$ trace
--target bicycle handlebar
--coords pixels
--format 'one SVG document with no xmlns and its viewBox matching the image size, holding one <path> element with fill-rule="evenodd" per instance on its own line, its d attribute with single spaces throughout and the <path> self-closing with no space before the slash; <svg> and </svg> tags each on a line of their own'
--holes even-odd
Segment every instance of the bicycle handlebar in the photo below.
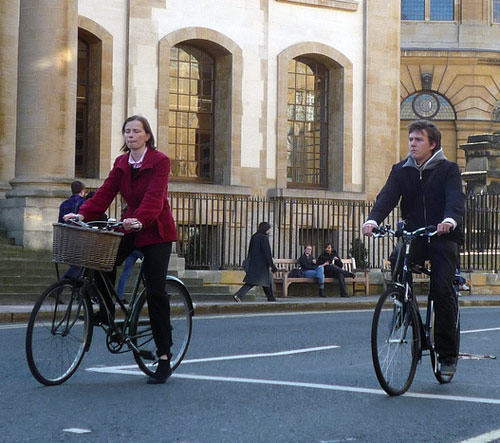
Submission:
<svg viewBox="0 0 500 443">
<path fill-rule="evenodd" d="M 419 228 L 413 231 L 405 231 L 404 226 L 399 226 L 399 222 L 396 230 L 392 229 L 390 225 L 376 227 L 372 232 L 373 236 L 377 238 L 382 237 L 388 234 L 391 234 L 397 237 L 425 237 L 423 236 L 431 237 L 437 234 L 437 227 L 433 225 L 428 226 Z"/>
<path fill-rule="evenodd" d="M 68 222 L 73 223 L 81 227 L 93 229 L 99 229 L 107 231 L 116 230 L 114 229 L 124 228 L 123 222 L 120 222 L 113 218 L 110 218 L 106 221 L 95 221 L 85 222 L 76 217 L 68 219 Z M 133 230 L 137 231 L 141 230 L 143 226 L 141 222 L 136 222 L 131 225 Z"/>
</svg>

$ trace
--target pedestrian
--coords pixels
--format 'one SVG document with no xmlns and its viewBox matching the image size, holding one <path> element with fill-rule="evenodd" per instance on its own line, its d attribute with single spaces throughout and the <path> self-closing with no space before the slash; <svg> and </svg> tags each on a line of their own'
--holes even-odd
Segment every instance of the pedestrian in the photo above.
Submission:
<svg viewBox="0 0 500 443">
<path fill-rule="evenodd" d="M 128 280 L 135 264 L 138 259 L 142 259 L 144 257 L 143 253 L 139 250 L 135 249 L 126 259 L 124 263 L 124 269 L 123 269 L 118 283 L 117 290 L 117 294 L 120 299 L 124 302 L 126 302 L 125 295 L 125 287 Z"/>
<path fill-rule="evenodd" d="M 355 274 L 343 269 L 343 262 L 338 256 L 337 251 L 333 247 L 332 243 L 327 243 L 325 246 L 324 253 L 319 256 L 317 260 L 318 265 L 325 265 L 325 277 L 338 279 L 339 285 L 339 289 L 341 297 L 349 297 L 346 287 L 345 278 L 354 278 Z"/>
<path fill-rule="evenodd" d="M 71 190 L 72 194 L 71 197 L 64 201 L 60 204 L 59 209 L 58 223 L 64 223 L 64 216 L 69 213 L 77 213 L 80 207 L 85 201 L 85 193 L 86 189 L 84 183 L 80 181 L 76 180 L 71 183 Z M 78 266 L 69 265 L 69 267 L 63 275 L 61 279 L 76 279 L 80 276 L 82 268 Z"/>
<path fill-rule="evenodd" d="M 128 205 L 122 217 L 125 234 L 120 243 L 116 264 L 121 265 L 134 249 L 140 250 L 144 255 L 143 269 L 147 294 L 148 307 L 154 341 L 158 349 L 158 366 L 154 375 L 146 380 L 150 384 L 164 383 L 171 374 L 170 360 L 172 343 L 169 300 L 165 290 L 167 272 L 173 241 L 178 240 L 175 224 L 168 201 L 168 181 L 170 170 L 170 158 L 155 148 L 155 140 L 149 122 L 142 116 L 134 115 L 126 119 L 122 128 L 124 139 L 122 149 L 125 153 L 116 158 L 113 168 L 104 182 L 93 197 L 81 206 L 78 214 L 67 214 L 65 218 L 77 217 L 82 220 L 93 220 L 105 212 L 119 191 Z M 139 222 L 143 228 L 136 232 L 134 228 Z M 113 283 L 116 272 L 116 266 L 110 276 Z"/>
<path fill-rule="evenodd" d="M 455 373 L 458 354 L 457 326 L 458 300 L 453 286 L 456 268 L 459 258 L 459 247 L 465 242 L 462 227 L 465 202 L 459 166 L 445 157 L 441 147 L 441 133 L 431 121 L 421 120 L 409 124 L 409 154 L 404 160 L 394 165 L 386 183 L 378 195 L 375 204 L 362 228 L 363 235 L 372 236 L 373 231 L 389 214 L 400 201 L 402 219 L 407 221 L 407 229 L 411 231 L 424 227 L 433 225 L 437 227 L 437 236 L 417 238 L 412 244 L 411 261 L 422 265 L 429 258 L 432 268 L 430 290 L 430 296 L 433 301 L 436 315 L 435 334 L 435 341 L 441 375 L 451 375 Z"/>
<path fill-rule="evenodd" d="M 275 302 L 276 300 L 273 294 L 272 287 L 272 278 L 270 268 L 274 274 L 277 269 L 273 262 L 271 250 L 268 237 L 271 226 L 266 222 L 261 222 L 256 233 L 252 235 L 249 246 L 248 255 L 245 268 L 246 274 L 243 280 L 245 284 L 233 295 L 233 299 L 237 302 L 241 302 L 246 293 L 254 286 L 261 286 L 269 302 Z"/>
<path fill-rule="evenodd" d="M 306 278 L 315 278 L 318 284 L 319 288 L 319 296 L 323 298 L 326 297 L 324 290 L 324 277 L 325 279 L 324 269 L 326 262 L 318 266 L 317 261 L 312 255 L 312 251 L 313 249 L 311 245 L 306 245 L 304 252 L 298 259 L 298 263 Z"/>
</svg>

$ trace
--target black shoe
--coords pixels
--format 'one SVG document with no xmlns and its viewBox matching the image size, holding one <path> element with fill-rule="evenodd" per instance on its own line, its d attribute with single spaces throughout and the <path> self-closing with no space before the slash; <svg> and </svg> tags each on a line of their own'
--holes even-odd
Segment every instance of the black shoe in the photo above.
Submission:
<svg viewBox="0 0 500 443">
<path fill-rule="evenodd" d="M 345 271 L 344 274 L 345 277 L 348 278 L 354 278 L 357 276 L 353 273 L 348 271 Z"/>
<path fill-rule="evenodd" d="M 345 294 L 341 294 L 341 297 L 345 298 L 349 298 L 351 296 L 347 293 L 343 293 Z"/>
<path fill-rule="evenodd" d="M 441 375 L 446 376 L 452 376 L 455 374 L 456 370 L 457 362 L 456 358 L 448 357 L 438 358 L 439 362 L 439 371 Z"/>
<path fill-rule="evenodd" d="M 324 298 L 326 298 L 325 291 L 324 293 L 324 288 L 320 288 L 319 291 L 319 297 Z"/>
<path fill-rule="evenodd" d="M 160 359 L 157 369 L 154 375 L 149 377 L 147 380 L 147 384 L 164 384 L 171 375 L 172 371 L 169 358 L 168 360 Z"/>
<path fill-rule="evenodd" d="M 277 301 L 275 297 L 270 297 L 272 298 L 268 298 L 267 301 L 270 302 L 275 302 Z"/>
<path fill-rule="evenodd" d="M 233 295 L 233 298 L 235 302 L 240 303 L 241 301 L 241 299 L 237 296 L 239 295 Z"/>
</svg>

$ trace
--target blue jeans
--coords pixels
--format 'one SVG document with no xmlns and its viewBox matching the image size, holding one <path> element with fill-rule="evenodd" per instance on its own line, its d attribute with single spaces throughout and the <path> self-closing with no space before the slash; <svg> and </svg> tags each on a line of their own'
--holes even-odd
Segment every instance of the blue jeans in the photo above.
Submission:
<svg viewBox="0 0 500 443">
<path fill-rule="evenodd" d="M 117 289 L 117 294 L 122 301 L 124 298 L 124 293 L 126 284 L 136 262 L 138 258 L 143 258 L 143 254 L 138 250 L 134 250 L 125 260 L 124 268 L 120 277 Z"/>
<path fill-rule="evenodd" d="M 321 266 L 313 270 L 305 270 L 303 275 L 307 278 L 316 278 L 318 283 L 320 286 L 320 288 L 324 288 L 324 268 L 325 267 Z"/>
</svg>

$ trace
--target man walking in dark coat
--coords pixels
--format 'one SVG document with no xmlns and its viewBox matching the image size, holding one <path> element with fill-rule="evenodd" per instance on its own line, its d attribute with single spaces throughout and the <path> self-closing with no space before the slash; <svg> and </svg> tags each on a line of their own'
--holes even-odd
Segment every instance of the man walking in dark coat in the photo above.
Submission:
<svg viewBox="0 0 500 443">
<path fill-rule="evenodd" d="M 269 231 L 271 227 L 268 222 L 261 222 L 258 227 L 258 231 L 251 237 L 248 254 L 247 261 L 245 268 L 246 274 L 244 278 L 244 284 L 232 298 L 239 303 L 246 293 L 254 286 L 262 286 L 268 301 L 272 302 L 276 300 L 273 294 L 272 287 L 272 277 L 270 273 L 270 267 L 273 273 L 277 271 L 276 267 L 273 262 L 271 250 L 268 237 Z"/>
<path fill-rule="evenodd" d="M 455 373 L 458 354 L 457 325 L 458 302 L 453 286 L 454 277 L 459 258 L 459 247 L 465 239 L 461 228 L 465 201 L 460 172 L 458 165 L 447 160 L 441 148 L 441 133 L 433 123 L 423 120 L 414 122 L 409 127 L 409 154 L 406 159 L 394 165 L 386 183 L 378 195 L 375 204 L 362 229 L 364 235 L 371 236 L 373 229 L 380 224 L 400 201 L 402 218 L 407 221 L 407 229 L 412 231 L 419 228 L 431 225 L 437 226 L 437 234 L 431 238 L 419 238 L 412 244 L 411 259 L 416 263 L 423 264 L 424 260 L 430 259 L 432 268 L 430 296 L 434 303 L 436 318 L 435 334 L 436 350 L 439 356 L 440 370 L 443 375 L 451 375 Z"/>
</svg>

